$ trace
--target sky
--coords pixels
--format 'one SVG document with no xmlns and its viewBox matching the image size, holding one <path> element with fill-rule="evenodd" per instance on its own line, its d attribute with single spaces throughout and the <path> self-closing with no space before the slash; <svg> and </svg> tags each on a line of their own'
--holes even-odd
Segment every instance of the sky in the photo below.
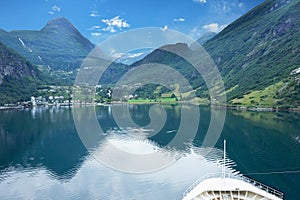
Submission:
<svg viewBox="0 0 300 200">
<path fill-rule="evenodd" d="M 203 34 L 208 31 L 219 32 L 229 24 L 259 4 L 264 0 L 20 0 L 0 0 L 0 28 L 7 31 L 16 30 L 40 30 L 50 20 L 59 17 L 65 17 L 86 37 L 96 44 L 99 43 L 107 38 L 123 31 L 146 27 L 159 27 L 163 29 L 170 29 L 178 31 L 195 39 L 198 39 Z"/>
</svg>

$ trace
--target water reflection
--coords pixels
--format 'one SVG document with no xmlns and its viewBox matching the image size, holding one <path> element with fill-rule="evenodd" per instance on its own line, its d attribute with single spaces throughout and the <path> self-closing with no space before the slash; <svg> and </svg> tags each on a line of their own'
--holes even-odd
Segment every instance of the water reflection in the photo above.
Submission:
<svg viewBox="0 0 300 200">
<path fill-rule="evenodd" d="M 82 143 L 76 131 L 71 110 L 67 108 L 49 108 L 32 110 L 6 111 L 0 112 L 0 199 L 121 199 L 179 199 L 186 188 L 202 175 L 212 172 L 221 171 L 220 165 L 222 154 L 222 142 L 225 137 L 228 142 L 228 155 L 234 161 L 228 160 L 227 173 L 234 173 L 238 170 L 261 182 L 281 190 L 285 193 L 285 199 L 292 199 L 299 188 L 299 173 L 289 174 L 254 174 L 254 172 L 266 172 L 300 168 L 299 115 L 290 113 L 264 113 L 241 111 L 228 111 L 225 125 L 216 149 L 201 147 L 202 142 L 208 129 L 211 114 L 209 108 L 201 108 L 199 127 L 196 138 L 192 140 L 187 133 L 183 139 L 184 143 L 168 147 L 168 143 L 176 135 L 180 121 L 180 106 L 173 106 L 167 105 L 165 109 L 167 113 L 166 123 L 159 133 L 151 137 L 153 130 L 134 127 L 118 127 L 115 122 L 107 106 L 96 107 L 96 117 L 104 131 L 93 142 L 94 146 L 88 151 Z M 175 163 L 159 171 L 146 174 L 129 174 L 114 170 L 100 163 L 94 158 L 95 154 L 104 152 L 107 142 L 111 142 L 120 149 L 133 153 L 140 154 L 158 151 L 165 153 L 176 159 Z M 131 115 L 134 121 L 142 127 L 150 123 L 148 113 L 150 105 L 129 105 Z M 83 112 L 82 119 L 89 119 L 87 113 Z M 121 164 L 126 163 L 125 159 L 119 158 Z"/>
<path fill-rule="evenodd" d="M 1 165 L 0 169 L 4 170 L 12 166 L 17 166 L 17 168 L 28 168 L 45 167 L 51 174 L 59 179 L 65 180 L 72 178 L 83 161 L 87 153 L 78 136 L 71 118 L 71 111 L 68 109 L 50 109 L 38 108 L 35 110 L 10 111 L 0 112 L 0 133 L 1 131 L 0 140 L 0 161 Z"/>
</svg>

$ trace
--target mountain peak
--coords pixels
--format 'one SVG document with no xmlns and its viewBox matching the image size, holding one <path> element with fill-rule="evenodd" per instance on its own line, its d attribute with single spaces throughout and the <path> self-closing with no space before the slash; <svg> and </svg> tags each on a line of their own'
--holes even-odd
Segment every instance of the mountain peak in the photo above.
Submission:
<svg viewBox="0 0 300 200">
<path fill-rule="evenodd" d="M 182 52 L 186 51 L 186 52 L 190 51 L 190 50 L 187 44 L 185 43 L 184 43 L 178 42 L 180 43 L 170 44 L 166 45 L 159 48 L 158 50 L 173 51 L 173 52 L 182 51 Z"/>
<path fill-rule="evenodd" d="M 22 31 L 4 32 L 0 30 L 0 39 L 3 43 L 31 61 L 33 64 L 39 65 L 50 66 L 52 70 L 64 70 L 68 71 L 76 69 L 80 66 L 82 61 L 94 47 L 94 46 L 88 39 L 81 35 L 79 31 L 65 18 L 57 18 L 48 22 L 41 31 Z"/>
<path fill-rule="evenodd" d="M 207 32 L 205 33 L 196 41 L 201 45 L 205 44 L 208 40 L 212 39 L 213 37 L 217 35 L 215 32 Z"/>
<path fill-rule="evenodd" d="M 49 21 L 48 22 L 43 28 L 41 31 L 52 31 L 67 30 L 73 32 L 78 32 L 78 30 L 74 27 L 70 21 L 63 17 L 59 17 L 61 18 L 56 18 Z"/>
</svg>

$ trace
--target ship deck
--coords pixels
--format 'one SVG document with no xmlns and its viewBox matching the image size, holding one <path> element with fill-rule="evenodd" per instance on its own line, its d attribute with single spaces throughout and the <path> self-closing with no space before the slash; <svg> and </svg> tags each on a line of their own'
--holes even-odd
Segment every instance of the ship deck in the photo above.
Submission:
<svg viewBox="0 0 300 200">
<path fill-rule="evenodd" d="M 183 196 L 183 200 L 283 200 L 283 193 L 256 181 L 244 176 L 238 175 L 233 175 L 227 174 L 223 177 L 219 174 L 210 174 L 204 177 L 203 177 L 198 180 L 186 190 Z"/>
</svg>

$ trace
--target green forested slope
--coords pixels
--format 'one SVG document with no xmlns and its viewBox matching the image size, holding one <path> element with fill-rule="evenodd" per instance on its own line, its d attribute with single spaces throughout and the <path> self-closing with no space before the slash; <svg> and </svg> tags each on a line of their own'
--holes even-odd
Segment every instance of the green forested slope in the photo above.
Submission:
<svg viewBox="0 0 300 200">
<path fill-rule="evenodd" d="M 18 101 L 26 100 L 30 99 L 30 96 L 37 94 L 37 89 L 39 82 L 39 78 L 42 76 L 35 66 L 28 61 L 17 53 L 10 49 L 0 42 L 0 105 L 3 105 L 5 103 L 14 103 Z"/>
<path fill-rule="evenodd" d="M 204 47 L 214 59 L 220 70 L 224 78 L 226 89 L 231 91 L 226 94 L 229 100 L 239 98 L 243 98 L 243 95 L 256 91 L 261 91 L 270 86 L 275 85 L 282 81 L 284 84 L 279 87 L 271 87 L 274 91 L 269 91 L 273 100 L 273 105 L 282 105 L 299 106 L 299 98 L 300 94 L 299 87 L 299 75 L 291 72 L 300 67 L 300 0 L 267 0 L 231 24 L 211 40 L 206 43 Z M 243 105 L 243 100 L 239 102 Z"/>
</svg>

